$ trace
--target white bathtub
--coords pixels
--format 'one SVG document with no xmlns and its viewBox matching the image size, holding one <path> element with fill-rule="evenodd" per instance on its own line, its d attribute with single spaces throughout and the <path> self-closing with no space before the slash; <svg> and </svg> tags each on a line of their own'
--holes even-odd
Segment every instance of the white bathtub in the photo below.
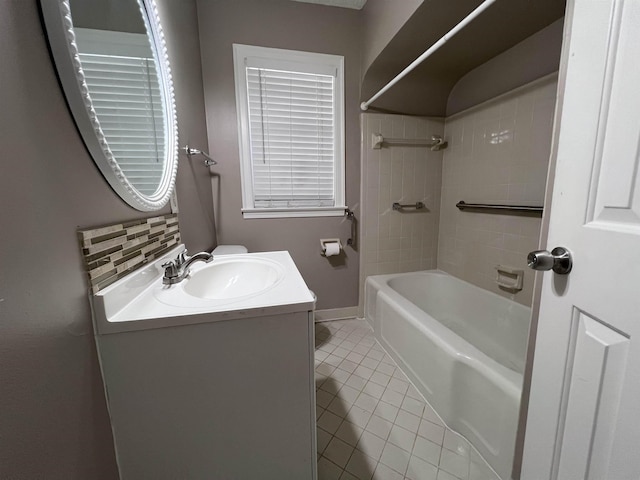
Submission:
<svg viewBox="0 0 640 480">
<path fill-rule="evenodd" d="M 365 292 L 365 316 L 374 329 L 377 338 L 441 417 L 448 427 L 466 437 L 503 479 L 510 479 L 521 394 L 522 381 L 531 309 L 436 270 L 367 277 Z"/>
</svg>

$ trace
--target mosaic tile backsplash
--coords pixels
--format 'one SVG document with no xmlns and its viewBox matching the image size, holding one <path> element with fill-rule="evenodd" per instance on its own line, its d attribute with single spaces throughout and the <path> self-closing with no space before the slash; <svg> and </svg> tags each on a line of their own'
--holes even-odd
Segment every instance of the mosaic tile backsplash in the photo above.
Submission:
<svg viewBox="0 0 640 480">
<path fill-rule="evenodd" d="M 95 293 L 163 254 L 181 242 L 177 214 L 171 214 L 131 221 L 89 230 L 78 230 L 81 252 L 85 261 L 85 265 L 88 275 L 91 293 Z"/>
</svg>

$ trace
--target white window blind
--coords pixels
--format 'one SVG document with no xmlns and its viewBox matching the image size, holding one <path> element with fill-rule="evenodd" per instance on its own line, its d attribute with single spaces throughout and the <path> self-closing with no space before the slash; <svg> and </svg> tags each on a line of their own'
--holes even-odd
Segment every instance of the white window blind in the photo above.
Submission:
<svg viewBox="0 0 640 480">
<path fill-rule="evenodd" d="M 236 81 L 240 131 L 242 139 L 243 209 L 245 216 L 303 216 L 344 214 L 344 177 L 342 101 L 342 57 L 235 45 Z M 259 212 L 282 212 L 262 215 Z"/>
<path fill-rule="evenodd" d="M 310 74 L 247 67 L 247 75 L 252 164 L 255 207 L 314 207 L 335 206 L 334 184 L 335 154 L 333 76 Z"/>
<path fill-rule="evenodd" d="M 78 47 L 86 46 L 80 55 L 83 70 L 90 94 L 93 106 L 110 149 L 129 180 L 144 195 L 154 195 L 163 178 L 165 150 L 164 115 L 160 86 L 153 57 L 145 35 L 127 34 L 129 45 L 121 34 L 118 38 L 118 43 L 99 47 L 108 48 L 109 53 L 97 53 L 92 40 L 98 39 L 104 43 L 106 32 L 85 30 Z M 144 54 L 145 43 L 148 55 Z"/>
</svg>

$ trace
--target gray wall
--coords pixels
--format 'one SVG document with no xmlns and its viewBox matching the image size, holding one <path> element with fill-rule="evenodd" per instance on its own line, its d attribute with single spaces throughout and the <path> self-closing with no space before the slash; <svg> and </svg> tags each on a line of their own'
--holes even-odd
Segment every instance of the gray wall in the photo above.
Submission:
<svg viewBox="0 0 640 480">
<path fill-rule="evenodd" d="M 558 71 L 561 53 L 564 18 L 561 18 L 529 37 L 466 74 L 453 87 L 449 95 L 447 103 L 447 116 L 449 116 L 519 87 L 551 73 Z"/>
<path fill-rule="evenodd" d="M 233 65 L 232 44 L 237 43 L 342 55 L 345 59 L 346 132 L 346 201 L 359 218 L 360 153 L 360 129 L 358 109 L 361 52 L 359 39 L 361 34 L 361 16 L 360 11 L 280 0 L 197 0 L 210 153 L 220 162 L 213 170 L 219 174 L 219 191 L 214 194 L 218 216 L 218 242 L 225 244 L 244 244 L 252 251 L 289 250 L 309 286 L 318 296 L 318 309 L 327 309 L 357 306 L 358 300 L 359 254 L 350 247 L 345 248 L 345 256 L 331 262 L 320 255 L 319 238 L 339 237 L 345 242 L 349 234 L 350 224 L 342 217 L 287 219 L 243 219 L 241 212 L 242 205 Z"/>
<path fill-rule="evenodd" d="M 76 235 L 77 227 L 91 227 L 147 216 L 130 208 L 113 193 L 91 160 L 77 132 L 67 108 L 50 59 L 35 0 L 0 0 L 0 150 L 2 154 L 2 173 L 0 177 L 0 200 L 3 207 L 0 255 L 0 479 L 86 480 L 117 479 L 117 474 L 110 427 L 94 345 L 86 283 Z M 194 1 L 161 0 L 160 8 L 174 70 L 181 140 L 206 145 L 206 140 Z M 206 169 L 189 168 L 184 159 L 179 172 L 179 196 L 183 209 L 190 212 L 180 218 L 185 240 L 194 250 L 213 245 L 211 202 L 201 202 L 210 184 Z"/>
<path fill-rule="evenodd" d="M 368 0 L 362 10 L 363 16 L 363 54 L 362 69 L 364 73 L 376 58 L 421 4 L 425 0 L 404 0 L 400 2 L 397 0 Z"/>
</svg>

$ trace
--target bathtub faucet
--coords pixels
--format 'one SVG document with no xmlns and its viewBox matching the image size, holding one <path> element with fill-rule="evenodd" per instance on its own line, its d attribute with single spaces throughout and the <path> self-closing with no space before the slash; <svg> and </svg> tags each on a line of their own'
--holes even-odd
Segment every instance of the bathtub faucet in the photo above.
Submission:
<svg viewBox="0 0 640 480">
<path fill-rule="evenodd" d="M 194 263 L 198 261 L 203 261 L 207 263 L 211 262 L 213 259 L 213 254 L 206 252 L 201 252 L 189 257 L 185 249 L 175 259 L 161 265 L 165 269 L 162 281 L 163 285 L 171 285 L 179 283 L 187 277 L 189 273 L 189 267 Z"/>
</svg>

